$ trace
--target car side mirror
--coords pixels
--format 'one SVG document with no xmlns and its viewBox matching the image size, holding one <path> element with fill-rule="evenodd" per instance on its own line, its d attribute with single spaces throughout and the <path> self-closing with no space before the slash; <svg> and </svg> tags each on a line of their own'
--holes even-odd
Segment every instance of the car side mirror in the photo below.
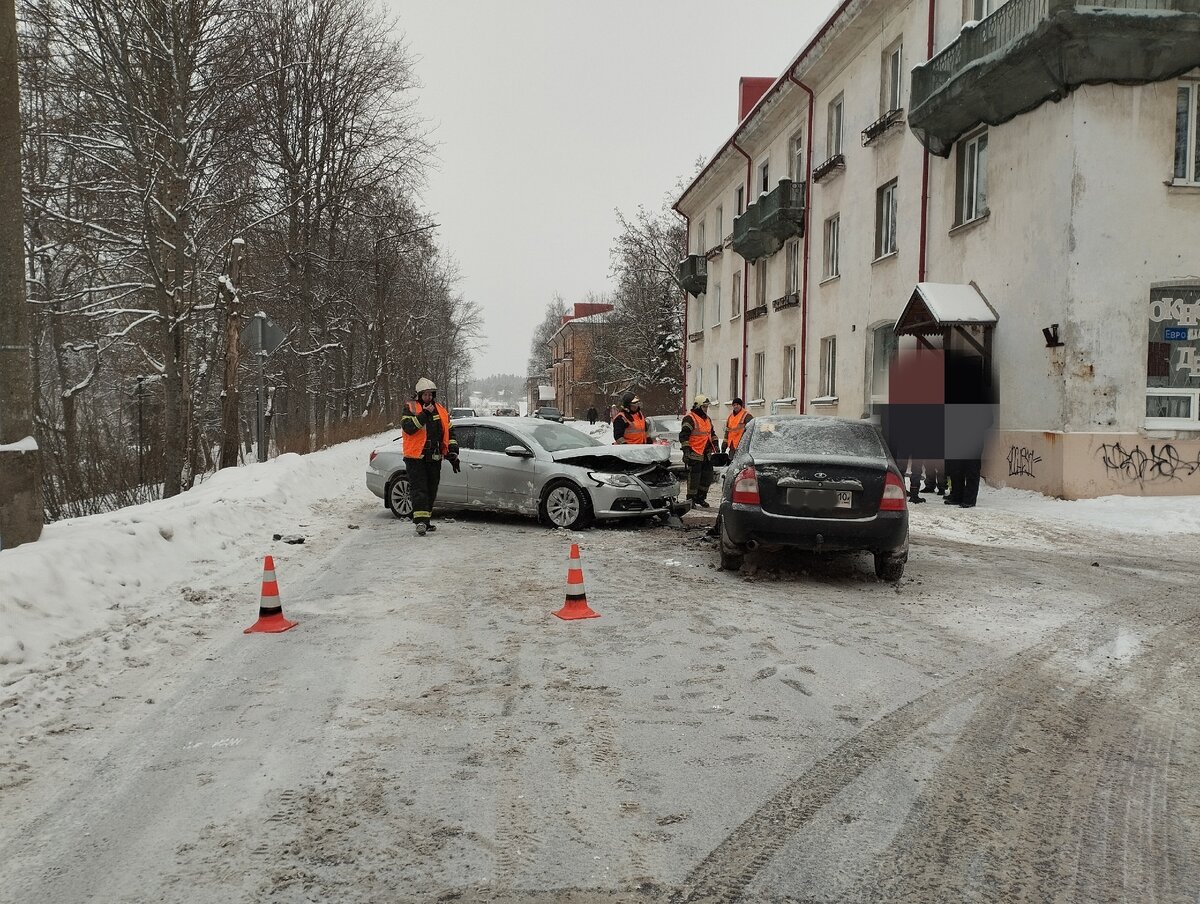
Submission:
<svg viewBox="0 0 1200 904">
<path fill-rule="evenodd" d="M 504 450 L 506 455 L 513 457 L 528 458 L 532 457 L 533 453 L 523 445 L 513 445 L 509 446 Z"/>
</svg>

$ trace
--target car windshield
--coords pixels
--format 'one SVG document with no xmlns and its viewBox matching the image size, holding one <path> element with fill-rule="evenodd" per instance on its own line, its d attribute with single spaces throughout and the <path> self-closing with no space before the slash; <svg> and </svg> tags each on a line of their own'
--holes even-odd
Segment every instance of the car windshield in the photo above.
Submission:
<svg viewBox="0 0 1200 904">
<path fill-rule="evenodd" d="M 753 422 L 750 449 L 753 454 L 762 455 L 782 454 L 866 458 L 880 459 L 886 455 L 878 431 L 868 422 L 858 422 L 827 418 L 792 417 L 775 419 L 761 418 Z"/>
<path fill-rule="evenodd" d="M 548 452 L 554 452 L 605 445 L 600 441 L 571 427 L 552 422 L 529 426 L 525 428 L 529 435 Z"/>
</svg>

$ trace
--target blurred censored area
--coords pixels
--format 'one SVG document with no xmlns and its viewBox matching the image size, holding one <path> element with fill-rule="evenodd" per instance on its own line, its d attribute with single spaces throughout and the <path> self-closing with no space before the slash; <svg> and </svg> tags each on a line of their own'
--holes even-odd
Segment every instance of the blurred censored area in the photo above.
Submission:
<svg viewBox="0 0 1200 904">
<path fill-rule="evenodd" d="M 982 459 L 989 432 L 996 426 L 998 399 L 993 375 L 984 357 L 955 350 L 918 349 L 898 351 L 889 364 L 888 403 L 875 406 L 874 414 L 896 460 Z"/>
</svg>

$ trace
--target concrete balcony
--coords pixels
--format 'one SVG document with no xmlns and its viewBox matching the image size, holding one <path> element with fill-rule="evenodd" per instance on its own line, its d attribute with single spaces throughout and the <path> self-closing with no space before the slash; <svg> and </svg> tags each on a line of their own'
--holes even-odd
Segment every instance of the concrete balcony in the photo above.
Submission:
<svg viewBox="0 0 1200 904">
<path fill-rule="evenodd" d="M 913 70 L 908 123 L 915 136 L 933 153 L 946 158 L 956 140 L 978 124 L 998 125 L 1051 100 L 1060 100 L 1080 85 L 1102 83 L 1143 84 L 1170 79 L 1200 65 L 1200 0 L 1094 0 L 1085 4 L 1069 0 L 1010 0 L 973 27 L 965 27 L 957 39 L 927 63 Z"/>
<path fill-rule="evenodd" d="M 698 296 L 706 292 L 707 282 L 707 260 L 704 255 L 692 254 L 683 259 L 677 266 L 677 276 L 685 291 L 694 296 Z"/>
<path fill-rule="evenodd" d="M 791 238 L 803 236 L 806 199 L 806 183 L 781 179 L 776 188 L 762 196 L 740 216 L 735 218 L 732 244 L 733 250 L 749 261 L 773 255 Z"/>
</svg>

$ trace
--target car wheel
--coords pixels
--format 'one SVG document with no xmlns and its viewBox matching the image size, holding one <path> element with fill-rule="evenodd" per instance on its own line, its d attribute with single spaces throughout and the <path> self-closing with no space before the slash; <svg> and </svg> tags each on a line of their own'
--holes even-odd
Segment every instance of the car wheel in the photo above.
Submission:
<svg viewBox="0 0 1200 904">
<path fill-rule="evenodd" d="M 566 480 L 558 480 L 550 484 L 543 494 L 540 507 L 540 513 L 543 520 L 556 527 L 571 529 L 580 529 L 587 526 L 591 519 L 590 503 L 585 493 L 575 484 Z"/>
<path fill-rule="evenodd" d="M 729 538 L 723 520 L 718 518 L 718 543 L 721 568 L 727 571 L 739 571 L 744 561 L 744 554 L 740 547 L 736 546 Z"/>
<path fill-rule="evenodd" d="M 385 504 L 395 517 L 402 519 L 412 518 L 413 506 L 410 484 L 405 474 L 399 474 L 390 480 L 385 489 Z"/>
<path fill-rule="evenodd" d="M 879 579 L 890 582 L 897 582 L 902 578 L 906 562 L 905 558 L 883 553 L 875 553 L 874 558 L 875 573 Z"/>
</svg>

